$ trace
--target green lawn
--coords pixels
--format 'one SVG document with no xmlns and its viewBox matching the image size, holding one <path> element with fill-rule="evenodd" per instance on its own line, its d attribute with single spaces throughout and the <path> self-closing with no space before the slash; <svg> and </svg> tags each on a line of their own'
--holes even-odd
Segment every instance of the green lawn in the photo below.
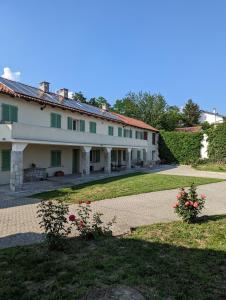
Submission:
<svg viewBox="0 0 226 300">
<path fill-rule="evenodd" d="M 81 299 L 87 292 L 96 288 L 104 288 L 120 284 L 136 288 L 148 299 L 225 299 L 226 291 L 226 216 L 215 216 L 193 225 L 189 225 L 181 222 L 174 222 L 162 224 L 155 224 L 150 226 L 138 228 L 131 235 L 119 238 L 110 238 L 97 241 L 82 241 L 78 239 L 67 240 L 65 252 L 47 252 L 43 244 L 38 245 L 6 249 L 0 251 L 0 299 Z"/>
<path fill-rule="evenodd" d="M 199 185 L 218 182 L 223 180 L 218 179 L 204 178 L 183 176 L 152 174 L 136 173 L 134 174 L 108 178 L 103 180 L 94 181 L 89 183 L 67 188 L 63 188 L 56 190 L 51 191 L 32 195 L 34 197 L 47 200 L 48 199 L 55 199 L 53 198 L 63 199 L 67 194 L 69 197 L 69 201 L 72 202 L 77 203 L 81 200 L 88 200 L 93 201 L 129 195 L 133 195 L 150 192 L 158 191 L 183 187 L 189 186 L 193 182 L 197 185 Z"/>
<path fill-rule="evenodd" d="M 194 168 L 198 170 L 207 171 L 222 172 L 226 172 L 226 164 L 209 163 L 207 163 L 203 164 L 195 165 Z"/>
</svg>

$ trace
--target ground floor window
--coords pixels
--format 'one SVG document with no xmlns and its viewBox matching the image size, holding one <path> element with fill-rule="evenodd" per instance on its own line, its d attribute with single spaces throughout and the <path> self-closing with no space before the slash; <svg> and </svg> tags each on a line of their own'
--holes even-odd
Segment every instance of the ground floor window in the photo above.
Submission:
<svg viewBox="0 0 226 300">
<path fill-rule="evenodd" d="M 141 151 L 139 150 L 137 150 L 137 160 L 141 160 Z"/>
<path fill-rule="evenodd" d="M 152 161 L 156 160 L 155 159 L 155 156 L 156 152 L 154 149 L 152 152 Z"/>
<path fill-rule="evenodd" d="M 90 153 L 90 162 L 95 163 L 99 163 L 100 161 L 100 150 L 91 150 Z"/>
<path fill-rule="evenodd" d="M 123 161 L 126 161 L 126 150 L 123 150 Z"/>
<path fill-rule="evenodd" d="M 117 160 L 117 151 L 116 150 L 112 150 L 111 153 L 111 160 L 112 162 L 116 162 Z"/>
<path fill-rule="evenodd" d="M 61 165 L 61 151 L 57 150 L 53 150 L 55 151 L 51 151 L 51 167 L 60 167 Z"/>
<path fill-rule="evenodd" d="M 11 150 L 2 150 L 1 161 L 2 171 L 10 171 L 11 159 Z"/>
</svg>

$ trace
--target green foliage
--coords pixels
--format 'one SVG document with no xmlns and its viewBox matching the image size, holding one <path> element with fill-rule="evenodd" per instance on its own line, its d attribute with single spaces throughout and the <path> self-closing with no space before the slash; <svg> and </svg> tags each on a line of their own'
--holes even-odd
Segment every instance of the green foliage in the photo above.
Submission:
<svg viewBox="0 0 226 300">
<path fill-rule="evenodd" d="M 203 194 L 199 197 L 196 191 L 196 187 L 193 183 L 187 193 L 184 188 L 181 188 L 179 193 L 177 196 L 177 200 L 173 207 L 176 213 L 186 222 L 191 223 L 196 221 L 197 217 L 201 212 L 204 207 L 206 196 Z"/>
<path fill-rule="evenodd" d="M 198 104 L 194 103 L 190 98 L 185 105 L 184 110 L 183 108 L 184 121 L 184 125 L 187 126 L 193 126 L 199 124 L 199 120 L 201 112 L 199 107 Z"/>
<path fill-rule="evenodd" d="M 99 108 L 102 108 L 103 105 L 106 105 L 107 110 L 108 109 L 110 108 L 110 104 L 108 102 L 104 97 L 101 96 L 97 98 L 94 97 L 89 99 L 91 100 L 88 101 L 88 104 L 95 106 Z"/>
<path fill-rule="evenodd" d="M 208 130 L 208 140 L 209 144 L 208 149 L 209 158 L 213 161 L 218 161 L 220 162 L 225 160 L 226 156 L 226 122 L 220 124 L 215 127 Z"/>
<path fill-rule="evenodd" d="M 172 131 L 176 128 L 181 126 L 182 124 L 183 116 L 178 107 L 176 106 L 169 106 L 165 112 L 162 116 L 161 121 L 161 128 L 168 131 Z"/>
<path fill-rule="evenodd" d="M 159 151 L 160 159 L 168 163 L 175 163 L 190 164 L 194 162 L 199 159 L 200 155 L 202 137 L 202 133 L 177 132 L 174 131 L 172 132 L 161 131 L 160 134 L 159 147 Z"/>
<path fill-rule="evenodd" d="M 87 103 L 87 100 L 81 91 L 79 92 L 75 92 L 72 97 L 74 100 L 84 103 Z"/>
<path fill-rule="evenodd" d="M 50 201 L 43 201 L 39 205 L 37 213 L 37 216 L 41 219 L 39 223 L 41 228 L 44 228 L 46 241 L 48 246 L 48 250 L 61 250 L 64 245 L 64 238 L 70 233 L 71 229 L 67 225 L 68 221 L 67 220 L 67 215 L 69 211 L 68 203 L 67 205 L 64 201 L 60 200 Z"/>
</svg>

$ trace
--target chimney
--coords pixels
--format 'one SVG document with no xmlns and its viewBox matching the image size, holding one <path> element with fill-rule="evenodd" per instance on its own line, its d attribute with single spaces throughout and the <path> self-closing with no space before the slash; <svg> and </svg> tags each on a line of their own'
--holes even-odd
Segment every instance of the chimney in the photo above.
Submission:
<svg viewBox="0 0 226 300">
<path fill-rule="evenodd" d="M 104 103 L 102 103 L 101 108 L 103 111 L 107 111 L 107 105 Z"/>
<path fill-rule="evenodd" d="M 44 81 L 40 83 L 39 88 L 40 89 L 44 92 L 47 93 L 49 92 L 49 87 L 50 83 L 45 81 Z"/>
<path fill-rule="evenodd" d="M 65 98 L 68 98 L 68 89 L 64 88 L 63 88 L 57 91 L 58 96 L 59 95 Z"/>
</svg>

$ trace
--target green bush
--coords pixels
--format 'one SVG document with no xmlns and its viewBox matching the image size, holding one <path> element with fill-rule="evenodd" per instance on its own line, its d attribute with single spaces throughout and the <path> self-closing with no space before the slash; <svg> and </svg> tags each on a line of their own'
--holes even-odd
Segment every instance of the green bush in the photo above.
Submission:
<svg viewBox="0 0 226 300">
<path fill-rule="evenodd" d="M 178 132 L 172 132 L 160 131 L 159 148 L 159 154 L 161 160 L 167 163 L 174 163 L 191 164 L 195 162 L 200 158 L 201 142 L 203 137 L 202 133 Z"/>
<path fill-rule="evenodd" d="M 226 122 L 223 123 L 218 125 L 214 128 L 209 129 L 207 135 L 208 133 L 208 143 L 209 141 L 208 152 L 209 158 L 213 161 L 223 162 L 225 160 L 226 156 Z"/>
</svg>

